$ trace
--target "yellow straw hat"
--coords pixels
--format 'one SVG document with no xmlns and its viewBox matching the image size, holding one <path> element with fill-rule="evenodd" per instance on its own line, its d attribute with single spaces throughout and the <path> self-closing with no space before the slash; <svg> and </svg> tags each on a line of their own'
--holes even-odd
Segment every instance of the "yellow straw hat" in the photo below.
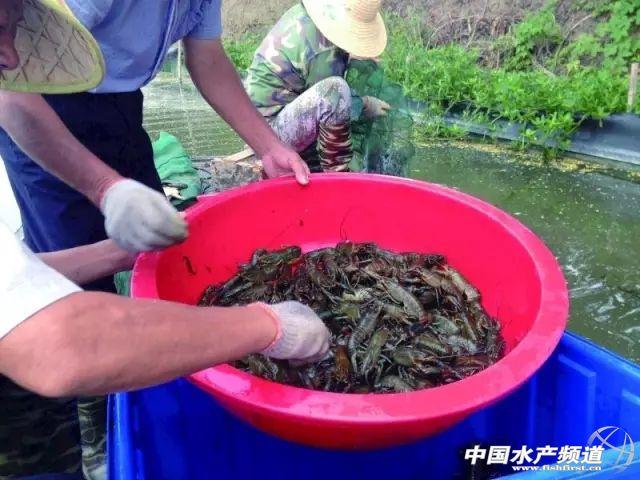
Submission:
<svg viewBox="0 0 640 480">
<path fill-rule="evenodd" d="M 387 34 L 384 22 L 379 12 L 382 0 L 302 0 L 303 5 L 316 26 L 327 39 L 340 48 L 355 56 L 366 58 L 373 58 L 379 56 L 385 49 L 387 42 Z"/>
<path fill-rule="evenodd" d="M 20 61 L 17 69 L 0 71 L 0 89 L 36 93 L 68 93 L 88 90 L 94 88 L 102 81 L 105 70 L 104 62 L 100 49 L 92 35 L 75 17 L 63 0 L 23 0 L 23 17 L 18 23 L 15 45 Z"/>
</svg>

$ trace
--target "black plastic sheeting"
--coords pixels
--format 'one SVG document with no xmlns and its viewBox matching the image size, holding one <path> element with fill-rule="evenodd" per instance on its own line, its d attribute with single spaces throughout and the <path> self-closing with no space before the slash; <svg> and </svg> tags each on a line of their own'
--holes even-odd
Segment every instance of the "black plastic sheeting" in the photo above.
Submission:
<svg viewBox="0 0 640 480">
<path fill-rule="evenodd" d="M 590 156 L 603 159 L 640 165 L 640 115 L 626 113 L 612 115 L 602 121 L 590 120 L 583 122 L 571 139 L 571 146 L 564 151 L 572 153 Z M 454 113 L 449 113 L 444 116 L 444 120 L 449 124 L 459 126 L 475 135 L 496 137 L 503 140 L 516 140 L 520 138 L 520 133 L 523 129 L 523 125 L 500 120 L 496 121 L 492 128 L 471 122 Z M 422 102 L 412 102 L 411 109 L 417 113 L 418 121 L 428 121 L 428 118 L 423 117 L 419 112 L 424 110 L 425 106 Z M 544 146 L 553 146 L 550 142 L 540 144 Z"/>
<path fill-rule="evenodd" d="M 640 116 L 633 114 L 615 114 L 602 121 L 602 126 L 596 121 L 588 121 L 583 123 L 580 128 L 573 136 L 571 146 L 568 150 L 572 152 L 640 165 Z"/>
</svg>

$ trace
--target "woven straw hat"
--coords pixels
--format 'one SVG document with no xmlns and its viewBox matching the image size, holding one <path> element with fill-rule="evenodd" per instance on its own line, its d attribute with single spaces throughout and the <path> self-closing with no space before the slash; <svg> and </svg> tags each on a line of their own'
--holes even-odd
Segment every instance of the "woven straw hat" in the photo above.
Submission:
<svg viewBox="0 0 640 480">
<path fill-rule="evenodd" d="M 382 0 L 302 0 L 303 5 L 316 26 L 327 39 L 340 48 L 355 56 L 366 58 L 373 58 L 379 56 L 385 49 L 387 42 L 387 34 L 384 22 L 379 12 Z"/>
<path fill-rule="evenodd" d="M 36 93 L 68 93 L 88 90 L 97 86 L 102 80 L 105 70 L 104 61 L 99 47 L 93 37 L 85 27 L 80 24 L 63 0 L 23 0 L 23 17 L 18 24 L 15 46 L 20 60 L 17 69 L 0 71 L 0 89 Z"/>
</svg>

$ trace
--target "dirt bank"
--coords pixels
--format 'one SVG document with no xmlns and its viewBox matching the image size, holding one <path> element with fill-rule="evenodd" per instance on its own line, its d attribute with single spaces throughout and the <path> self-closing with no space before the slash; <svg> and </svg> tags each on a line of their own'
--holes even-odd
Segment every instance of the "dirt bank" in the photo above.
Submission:
<svg viewBox="0 0 640 480">
<path fill-rule="evenodd" d="M 236 39 L 247 33 L 255 33 L 262 34 L 266 32 L 288 8 L 297 2 L 294 0 L 224 0 L 222 8 L 223 15 L 224 35 Z"/>
<path fill-rule="evenodd" d="M 453 41 L 467 43 L 484 41 L 507 32 L 511 26 L 519 21 L 529 12 L 540 9 L 546 2 L 545 0 L 384 0 L 384 10 L 406 17 L 412 17 L 420 19 L 423 29 L 432 37 L 432 44 L 441 44 Z M 237 38 L 247 33 L 264 34 L 291 5 L 295 4 L 296 0 L 223 0 L 223 18 L 226 36 Z M 581 13 L 576 0 L 559 0 L 557 4 L 556 15 L 560 24 L 576 33 L 592 27 L 588 18 L 584 20 L 585 14 Z"/>
</svg>

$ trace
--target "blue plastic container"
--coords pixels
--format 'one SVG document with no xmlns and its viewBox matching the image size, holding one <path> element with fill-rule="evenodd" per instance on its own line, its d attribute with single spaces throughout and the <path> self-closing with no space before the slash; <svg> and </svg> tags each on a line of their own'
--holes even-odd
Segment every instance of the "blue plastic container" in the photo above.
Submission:
<svg viewBox="0 0 640 480">
<path fill-rule="evenodd" d="M 515 448 L 574 445 L 584 447 L 592 434 L 601 427 L 621 427 L 636 443 L 634 461 L 622 471 L 615 465 L 629 456 L 621 457 L 618 451 L 605 451 L 602 472 L 532 472 L 514 475 L 513 479 L 561 478 L 640 479 L 640 367 L 586 340 L 566 333 L 555 353 L 537 374 L 523 387 L 499 403 L 476 414 L 446 432 L 411 445 L 371 452 L 351 452 L 320 450 L 290 443 L 264 434 L 226 414 L 210 396 L 183 380 L 148 389 L 112 396 L 110 404 L 109 454 L 110 480 L 209 479 L 314 480 L 435 479 L 503 477 L 515 473 L 511 466 L 477 466 L 472 473 L 468 460 L 464 460 L 464 449 L 475 446 L 508 445 Z"/>
</svg>

